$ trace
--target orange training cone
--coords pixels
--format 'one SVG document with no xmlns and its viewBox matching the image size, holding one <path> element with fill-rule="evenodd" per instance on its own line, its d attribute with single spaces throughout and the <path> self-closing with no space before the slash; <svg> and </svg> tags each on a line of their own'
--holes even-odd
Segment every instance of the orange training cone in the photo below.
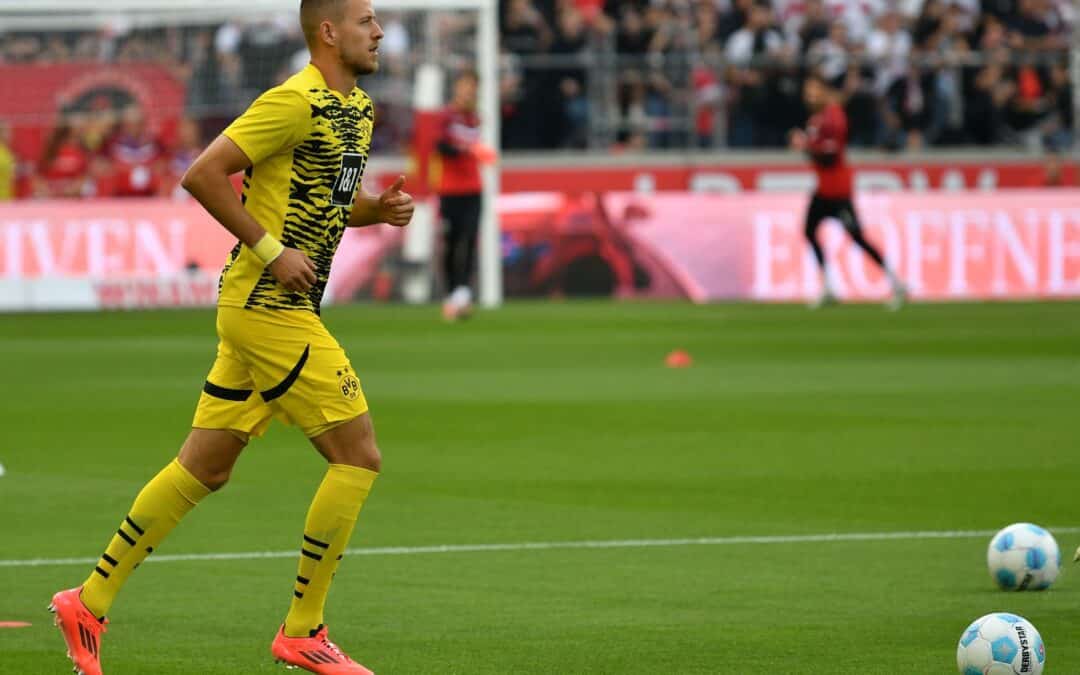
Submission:
<svg viewBox="0 0 1080 675">
<path fill-rule="evenodd" d="M 693 362 L 693 360 L 689 353 L 681 349 L 677 349 L 668 354 L 665 360 L 665 365 L 670 368 L 685 368 L 691 366 Z"/>
</svg>

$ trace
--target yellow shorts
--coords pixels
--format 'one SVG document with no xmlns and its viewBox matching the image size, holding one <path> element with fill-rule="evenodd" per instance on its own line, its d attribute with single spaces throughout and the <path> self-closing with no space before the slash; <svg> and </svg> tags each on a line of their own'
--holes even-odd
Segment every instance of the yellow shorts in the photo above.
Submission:
<svg viewBox="0 0 1080 675">
<path fill-rule="evenodd" d="M 273 310 L 218 307 L 217 330 L 220 339 L 216 360 L 208 376 L 195 413 L 193 428 L 234 430 L 249 436 L 262 436 L 272 418 L 300 427 L 308 437 L 313 437 L 367 412 L 368 407 L 358 379 L 343 349 L 327 330 L 318 316 L 306 310 Z"/>
</svg>

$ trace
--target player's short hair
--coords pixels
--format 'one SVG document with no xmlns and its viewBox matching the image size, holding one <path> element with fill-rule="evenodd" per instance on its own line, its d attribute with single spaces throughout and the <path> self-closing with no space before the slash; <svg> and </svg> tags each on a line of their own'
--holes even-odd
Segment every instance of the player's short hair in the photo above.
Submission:
<svg viewBox="0 0 1080 675">
<path fill-rule="evenodd" d="M 318 34 L 319 27 L 324 20 L 340 21 L 344 16 L 345 0 L 301 0 L 300 11 L 300 21 L 305 38 L 309 45 L 313 44 Z"/>
</svg>

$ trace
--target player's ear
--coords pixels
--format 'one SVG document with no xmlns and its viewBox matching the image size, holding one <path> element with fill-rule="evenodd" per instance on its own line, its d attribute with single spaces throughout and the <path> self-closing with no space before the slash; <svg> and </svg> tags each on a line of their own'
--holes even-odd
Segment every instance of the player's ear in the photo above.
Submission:
<svg viewBox="0 0 1080 675">
<path fill-rule="evenodd" d="M 333 24 L 329 21 L 323 21 L 319 26 L 320 36 L 323 41 L 332 46 L 336 45 L 336 30 Z"/>
</svg>

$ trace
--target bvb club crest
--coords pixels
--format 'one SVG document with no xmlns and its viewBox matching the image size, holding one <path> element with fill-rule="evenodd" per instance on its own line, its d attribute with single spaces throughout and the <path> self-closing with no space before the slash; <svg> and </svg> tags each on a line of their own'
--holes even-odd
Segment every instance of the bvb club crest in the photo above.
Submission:
<svg viewBox="0 0 1080 675">
<path fill-rule="evenodd" d="M 360 384 L 358 378 L 347 369 L 338 371 L 339 379 L 339 388 L 344 398 L 351 401 L 357 399 L 360 394 Z"/>
</svg>

